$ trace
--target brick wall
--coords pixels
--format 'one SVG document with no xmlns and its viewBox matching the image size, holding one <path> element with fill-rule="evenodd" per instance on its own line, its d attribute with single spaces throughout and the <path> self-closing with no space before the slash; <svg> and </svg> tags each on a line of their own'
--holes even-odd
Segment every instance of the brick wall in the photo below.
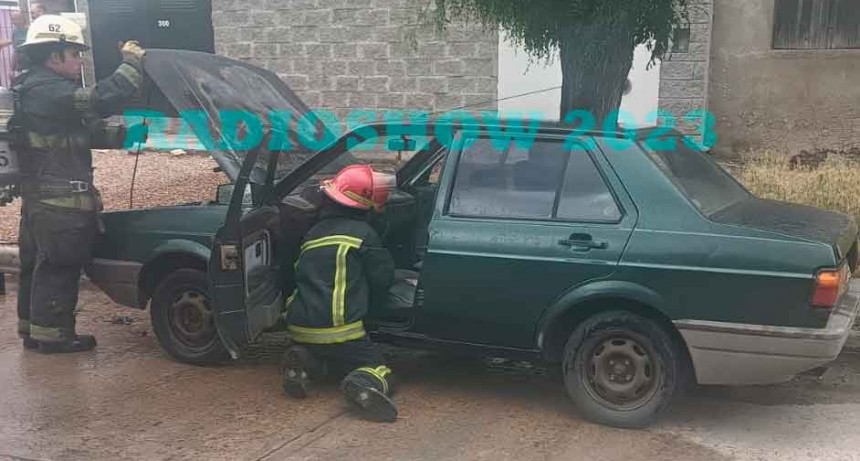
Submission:
<svg viewBox="0 0 860 461">
<path fill-rule="evenodd" d="M 333 110 L 342 122 L 351 109 L 418 109 L 432 112 L 448 110 L 497 98 L 498 33 L 484 31 L 478 26 L 453 25 L 442 35 L 417 26 L 419 8 L 428 4 L 423 0 L 213 0 L 213 22 L 217 54 L 248 61 L 277 73 L 311 108 Z M 468 109 L 473 110 L 496 109 L 498 105 L 494 102 Z M 410 34 L 418 41 L 416 49 L 410 46 Z"/>
<path fill-rule="evenodd" d="M 660 117 L 660 124 L 673 124 L 680 131 L 689 135 L 699 143 L 703 141 L 702 131 L 706 124 L 703 116 L 685 120 L 686 116 L 695 110 L 707 110 L 708 103 L 709 68 L 712 30 L 713 0 L 691 0 L 689 7 L 690 31 L 689 45 L 686 52 L 674 52 L 665 57 L 661 63 L 659 94 L 659 109 L 672 117 Z"/>
</svg>

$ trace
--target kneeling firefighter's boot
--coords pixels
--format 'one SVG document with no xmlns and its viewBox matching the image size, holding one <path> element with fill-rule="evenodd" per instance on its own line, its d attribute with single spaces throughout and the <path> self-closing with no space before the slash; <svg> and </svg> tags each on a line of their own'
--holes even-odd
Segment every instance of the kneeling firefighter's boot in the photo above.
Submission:
<svg viewBox="0 0 860 461">
<path fill-rule="evenodd" d="M 394 402 L 388 397 L 389 385 L 385 377 L 386 372 L 379 372 L 383 369 L 390 373 L 387 367 L 380 367 L 375 369 L 363 368 L 354 371 L 345 377 L 341 385 L 341 389 L 348 404 L 354 408 L 364 418 L 379 422 L 395 422 L 399 412 Z"/>
<path fill-rule="evenodd" d="M 285 352 L 282 363 L 282 386 L 285 392 L 292 397 L 302 399 L 307 397 L 310 384 L 310 380 L 307 368 L 310 360 L 310 354 L 308 350 L 302 346 L 294 345 Z"/>
<path fill-rule="evenodd" d="M 39 342 L 33 338 L 30 333 L 30 322 L 26 320 L 19 319 L 18 324 L 18 334 L 21 339 L 23 343 L 23 347 L 27 349 L 38 349 L 39 345 Z"/>
<path fill-rule="evenodd" d="M 28 349 L 34 350 L 39 349 L 40 345 L 39 341 L 35 340 L 31 336 L 27 335 L 26 336 L 22 336 L 23 348 Z"/>
</svg>

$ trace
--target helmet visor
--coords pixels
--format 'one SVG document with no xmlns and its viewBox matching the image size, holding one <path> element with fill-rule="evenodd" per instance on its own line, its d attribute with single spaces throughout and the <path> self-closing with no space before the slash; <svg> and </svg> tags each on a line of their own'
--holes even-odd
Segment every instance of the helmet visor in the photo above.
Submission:
<svg viewBox="0 0 860 461">
<path fill-rule="evenodd" d="M 373 207 L 378 211 L 383 209 L 390 194 L 397 187 L 396 176 L 392 174 L 380 172 L 372 170 Z"/>
<path fill-rule="evenodd" d="M 374 190 L 383 190 L 389 192 L 397 187 L 396 176 L 392 174 L 386 173 L 381 172 L 373 170 L 372 173 L 372 186 Z"/>
</svg>

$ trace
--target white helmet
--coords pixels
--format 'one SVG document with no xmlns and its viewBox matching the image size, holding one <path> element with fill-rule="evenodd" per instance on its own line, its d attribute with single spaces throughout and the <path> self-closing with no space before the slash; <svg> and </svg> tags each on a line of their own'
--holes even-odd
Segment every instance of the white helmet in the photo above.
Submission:
<svg viewBox="0 0 860 461">
<path fill-rule="evenodd" d="M 71 46 L 85 50 L 89 48 L 85 43 L 83 31 L 79 24 L 65 17 L 57 15 L 43 15 L 32 22 L 28 30 L 25 43 L 21 45 L 22 51 L 37 45 L 50 44 L 59 44 Z"/>
</svg>

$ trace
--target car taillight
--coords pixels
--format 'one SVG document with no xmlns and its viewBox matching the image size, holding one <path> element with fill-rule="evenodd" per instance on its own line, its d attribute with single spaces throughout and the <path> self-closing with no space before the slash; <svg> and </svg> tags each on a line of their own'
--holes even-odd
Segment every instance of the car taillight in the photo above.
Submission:
<svg viewBox="0 0 860 461">
<path fill-rule="evenodd" d="M 842 295 L 848 288 L 850 276 L 850 272 L 847 265 L 843 264 L 839 269 L 828 269 L 819 271 L 816 277 L 815 287 L 812 299 L 812 306 L 818 308 L 832 308 L 838 301 Z"/>
</svg>

